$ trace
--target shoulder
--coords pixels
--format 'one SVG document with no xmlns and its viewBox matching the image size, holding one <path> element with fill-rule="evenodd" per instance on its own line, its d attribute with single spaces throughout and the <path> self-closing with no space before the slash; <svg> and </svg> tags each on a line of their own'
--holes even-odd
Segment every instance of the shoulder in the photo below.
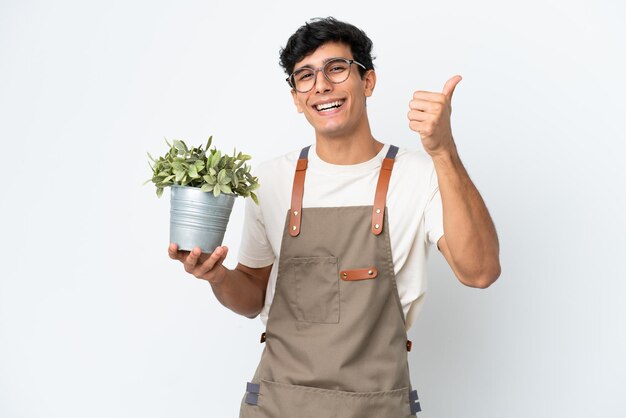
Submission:
<svg viewBox="0 0 626 418">
<path fill-rule="evenodd" d="M 254 172 L 258 174 L 283 170 L 290 168 L 295 168 L 298 161 L 298 157 L 300 156 L 300 150 L 293 150 L 279 156 L 260 162 L 254 170 Z"/>
<path fill-rule="evenodd" d="M 260 188 L 256 191 L 260 204 L 260 209 L 267 211 L 273 208 L 277 208 L 282 211 L 284 205 L 288 205 L 293 178 L 300 150 L 294 150 L 262 162 L 252 168 L 252 174 L 258 177 Z"/>
<path fill-rule="evenodd" d="M 277 175 L 283 175 L 287 171 L 292 171 L 295 169 L 300 152 L 300 150 L 293 150 L 289 152 L 261 162 L 252 170 L 254 174 L 260 178 L 267 177 L 271 177 Z"/>
<path fill-rule="evenodd" d="M 399 148 L 394 164 L 393 171 L 397 178 L 413 182 L 412 183 L 425 181 L 431 183 L 434 171 L 434 164 L 431 157 L 423 149 Z"/>
<path fill-rule="evenodd" d="M 430 169 L 434 167 L 432 159 L 425 151 L 421 149 L 417 149 L 400 147 L 396 156 L 396 163 L 403 166 L 422 167 L 426 169 Z"/>
</svg>

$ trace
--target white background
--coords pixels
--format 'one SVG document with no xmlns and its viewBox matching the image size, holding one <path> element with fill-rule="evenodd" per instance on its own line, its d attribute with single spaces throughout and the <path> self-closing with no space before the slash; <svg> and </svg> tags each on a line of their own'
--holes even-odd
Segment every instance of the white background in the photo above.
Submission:
<svg viewBox="0 0 626 418">
<path fill-rule="evenodd" d="M 426 418 L 581 417 L 626 417 L 626 286 L 622 269 L 625 250 L 624 97 L 626 93 L 625 8 L 619 1 L 525 1 L 307 2 L 147 2 L 0 1 L 0 130 L 2 157 L 0 319 L 0 418 L 237 417 L 240 399 L 259 359 L 261 323 L 235 315 L 217 303 L 207 283 L 186 274 L 179 263 L 168 259 L 169 191 L 159 200 L 152 185 L 140 186 L 151 175 L 145 151 L 158 155 L 165 152 L 164 136 L 199 145 L 212 133 L 216 145 L 231 151 L 233 146 L 254 156 L 252 164 L 313 142 L 313 131 L 293 107 L 277 55 L 289 36 L 310 17 L 333 15 L 362 27 L 374 42 L 379 84 L 367 105 L 376 138 L 402 146 L 422 147 L 418 136 L 407 128 L 407 105 L 414 89 L 440 91 L 447 79 L 456 74 L 464 76 L 453 97 L 453 131 L 463 161 L 486 201 L 499 232 L 503 272 L 499 280 L 485 291 L 460 285 L 436 250 L 429 263 L 430 287 L 425 307 L 409 334 L 414 343 L 409 362 Z M 238 198 L 225 241 L 232 251 L 225 265 L 236 265 L 244 201 Z"/>
</svg>

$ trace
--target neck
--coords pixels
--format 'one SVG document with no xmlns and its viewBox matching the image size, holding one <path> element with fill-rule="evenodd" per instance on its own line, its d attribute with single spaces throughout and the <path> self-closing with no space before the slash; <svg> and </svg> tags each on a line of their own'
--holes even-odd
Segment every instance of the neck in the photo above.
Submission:
<svg viewBox="0 0 626 418">
<path fill-rule="evenodd" d="M 344 136 L 329 136 L 316 133 L 316 152 L 319 158 L 325 162 L 337 165 L 352 165 L 368 161 L 378 154 L 384 145 L 373 137 L 368 123 L 363 128 Z"/>
</svg>

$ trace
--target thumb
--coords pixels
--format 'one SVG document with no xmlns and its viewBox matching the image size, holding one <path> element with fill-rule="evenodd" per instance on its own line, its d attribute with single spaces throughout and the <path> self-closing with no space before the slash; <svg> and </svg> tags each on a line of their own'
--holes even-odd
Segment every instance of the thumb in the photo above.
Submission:
<svg viewBox="0 0 626 418">
<path fill-rule="evenodd" d="M 462 79 L 463 78 L 459 75 L 455 75 L 446 82 L 443 89 L 442 93 L 447 96 L 450 102 L 456 86 Z"/>
</svg>

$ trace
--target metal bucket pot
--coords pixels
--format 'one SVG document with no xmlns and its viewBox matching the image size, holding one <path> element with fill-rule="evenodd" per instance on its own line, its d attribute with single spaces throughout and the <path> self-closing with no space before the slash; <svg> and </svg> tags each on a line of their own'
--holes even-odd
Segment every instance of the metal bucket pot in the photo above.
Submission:
<svg viewBox="0 0 626 418">
<path fill-rule="evenodd" d="M 210 192 L 202 192 L 199 188 L 174 185 L 171 188 L 170 231 L 170 242 L 178 244 L 179 250 L 185 250 L 190 251 L 197 246 L 201 248 L 203 253 L 211 253 L 222 243 L 231 211 L 235 200 L 235 195 L 220 194 L 217 198 Z"/>
</svg>

